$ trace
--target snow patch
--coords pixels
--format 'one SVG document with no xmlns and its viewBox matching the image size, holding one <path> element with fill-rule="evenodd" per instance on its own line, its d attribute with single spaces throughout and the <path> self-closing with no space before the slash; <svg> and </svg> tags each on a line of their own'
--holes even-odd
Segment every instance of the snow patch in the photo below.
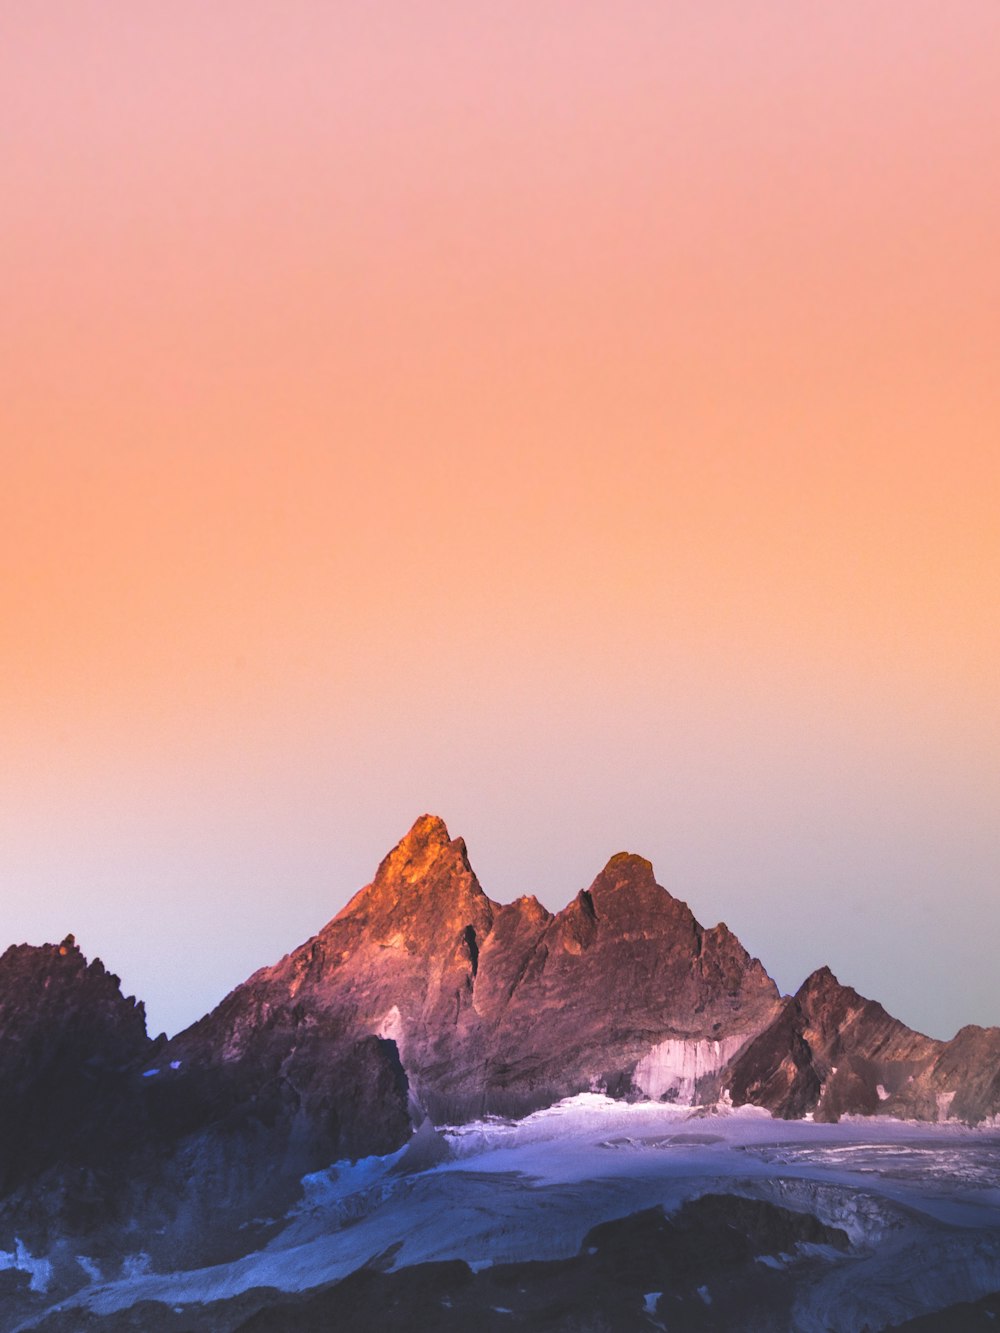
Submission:
<svg viewBox="0 0 1000 1333">
<path fill-rule="evenodd" d="M 354 1162 L 340 1161 L 325 1169 L 302 1177 L 302 1197 L 287 1214 L 288 1220 L 322 1214 L 338 1225 L 345 1225 L 370 1215 L 388 1199 L 397 1187 L 390 1174 L 407 1152 L 407 1145 L 386 1157 L 371 1156 Z"/>
<path fill-rule="evenodd" d="M 786 1263 L 780 1258 L 773 1255 L 768 1254 L 766 1255 L 757 1256 L 756 1262 L 766 1267 L 776 1270 L 781 1270 L 786 1267 Z"/>
<path fill-rule="evenodd" d="M 633 1076 L 634 1084 L 648 1097 L 657 1101 L 662 1099 L 689 1106 L 695 1103 L 697 1083 L 702 1078 L 719 1072 L 747 1040 L 746 1033 L 721 1040 L 693 1039 L 668 1039 L 652 1047 L 636 1066 Z"/>
<path fill-rule="evenodd" d="M 125 1256 L 122 1267 L 122 1279 L 127 1280 L 132 1280 L 143 1277 L 149 1274 L 151 1270 L 151 1260 L 149 1255 L 143 1251 Z"/>
<path fill-rule="evenodd" d="M 389 1039 L 394 1041 L 399 1045 L 404 1033 L 404 1027 L 401 1013 L 398 1006 L 394 1004 L 383 1017 L 377 1029 L 376 1035 L 383 1039 Z"/>
<path fill-rule="evenodd" d="M 939 1122 L 945 1122 L 949 1117 L 951 1105 L 956 1095 L 955 1091 L 936 1094 L 936 1100 Z"/>
<path fill-rule="evenodd" d="M 13 1270 L 24 1272 L 30 1275 L 29 1289 L 33 1292 L 43 1293 L 47 1291 L 52 1279 L 52 1265 L 48 1259 L 34 1257 L 19 1238 L 15 1238 L 15 1248 L 12 1252 L 0 1251 L 0 1271 Z"/>
<path fill-rule="evenodd" d="M 82 1270 L 92 1282 L 98 1282 L 102 1280 L 102 1272 L 98 1264 L 91 1258 L 87 1256 L 77 1256 L 77 1263 Z"/>
<path fill-rule="evenodd" d="M 651 1315 L 656 1313 L 657 1304 L 663 1293 L 657 1290 L 656 1292 L 646 1293 L 643 1298 L 644 1302 L 644 1313 Z"/>
</svg>

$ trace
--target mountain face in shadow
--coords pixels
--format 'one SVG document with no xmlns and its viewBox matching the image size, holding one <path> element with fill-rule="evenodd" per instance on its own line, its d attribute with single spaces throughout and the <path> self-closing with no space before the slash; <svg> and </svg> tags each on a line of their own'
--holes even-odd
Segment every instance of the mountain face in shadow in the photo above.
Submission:
<svg viewBox="0 0 1000 1333">
<path fill-rule="evenodd" d="M 0 958 L 0 1192 L 7 1192 L 56 1161 L 72 1162 L 106 1155 L 114 1150 L 135 1115 L 135 1087 L 129 1071 L 150 1052 L 143 1005 L 122 995 L 118 977 L 108 973 L 98 958 L 89 965 L 70 935 L 59 945 L 9 947 Z"/>
</svg>

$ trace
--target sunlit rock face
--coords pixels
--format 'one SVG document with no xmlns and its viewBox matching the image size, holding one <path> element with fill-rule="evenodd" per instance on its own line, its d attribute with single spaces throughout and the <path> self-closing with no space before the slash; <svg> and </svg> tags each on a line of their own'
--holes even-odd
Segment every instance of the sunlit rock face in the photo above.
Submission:
<svg viewBox="0 0 1000 1333">
<path fill-rule="evenodd" d="M 318 1023 L 344 1035 L 378 1034 L 396 1043 L 415 1105 L 436 1120 L 463 1119 L 486 1112 L 521 1113 L 594 1086 L 629 1095 L 669 1095 L 664 1059 L 650 1054 L 665 1042 L 692 1043 L 694 1066 L 683 1074 L 683 1097 L 774 1017 L 781 1003 L 773 981 L 724 926 L 703 930 L 687 906 L 657 884 L 648 861 L 621 853 L 564 910 L 553 916 L 530 896 L 501 907 L 485 895 L 470 865 L 463 840 L 451 839 L 442 820 L 425 815 L 384 859 L 373 882 L 316 936 L 272 968 L 264 969 L 230 995 L 216 1011 L 173 1042 L 168 1054 L 198 1067 L 241 1060 L 262 1025 L 286 1026 L 293 1012 L 303 1030 Z"/>
</svg>

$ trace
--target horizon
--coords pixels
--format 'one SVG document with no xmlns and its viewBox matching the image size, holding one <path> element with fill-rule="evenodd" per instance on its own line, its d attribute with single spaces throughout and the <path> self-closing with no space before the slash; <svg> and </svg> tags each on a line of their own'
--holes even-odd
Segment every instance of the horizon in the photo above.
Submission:
<svg viewBox="0 0 1000 1333">
<path fill-rule="evenodd" d="M 8 281 L 0 313 L 0 429 L 6 466 L 0 516 L 0 942 L 78 936 L 147 1004 L 153 1029 L 182 1027 L 335 914 L 422 807 L 444 811 L 493 898 L 534 892 L 551 910 L 588 884 L 611 847 L 636 847 L 698 916 L 722 918 L 787 993 L 821 963 L 915 1029 L 946 1038 L 965 1024 L 1000 1025 L 995 959 L 1000 932 L 1000 376 L 999 6 L 992 0 L 809 9 L 778 0 L 719 7 L 645 0 L 518 7 L 251 1 L 177 9 L 123 0 L 7 6 L 0 52 Z"/>
</svg>

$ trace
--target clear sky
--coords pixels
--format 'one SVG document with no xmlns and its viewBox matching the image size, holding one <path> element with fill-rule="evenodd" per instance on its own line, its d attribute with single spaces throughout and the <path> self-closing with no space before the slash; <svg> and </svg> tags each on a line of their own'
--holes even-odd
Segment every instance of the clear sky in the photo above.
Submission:
<svg viewBox="0 0 1000 1333">
<path fill-rule="evenodd" d="M 1000 8 L 995 1 L 569 3 L 42 0 L 0 5 L 0 449 L 0 944 L 76 936 L 147 1000 L 153 1031 L 182 1026 L 326 922 L 424 809 L 444 815 L 495 899 L 532 892 L 557 909 L 620 848 L 642 852 L 706 925 L 724 918 L 787 990 L 820 963 L 932 1035 L 1000 1019 L 1000 366 Z"/>
</svg>

